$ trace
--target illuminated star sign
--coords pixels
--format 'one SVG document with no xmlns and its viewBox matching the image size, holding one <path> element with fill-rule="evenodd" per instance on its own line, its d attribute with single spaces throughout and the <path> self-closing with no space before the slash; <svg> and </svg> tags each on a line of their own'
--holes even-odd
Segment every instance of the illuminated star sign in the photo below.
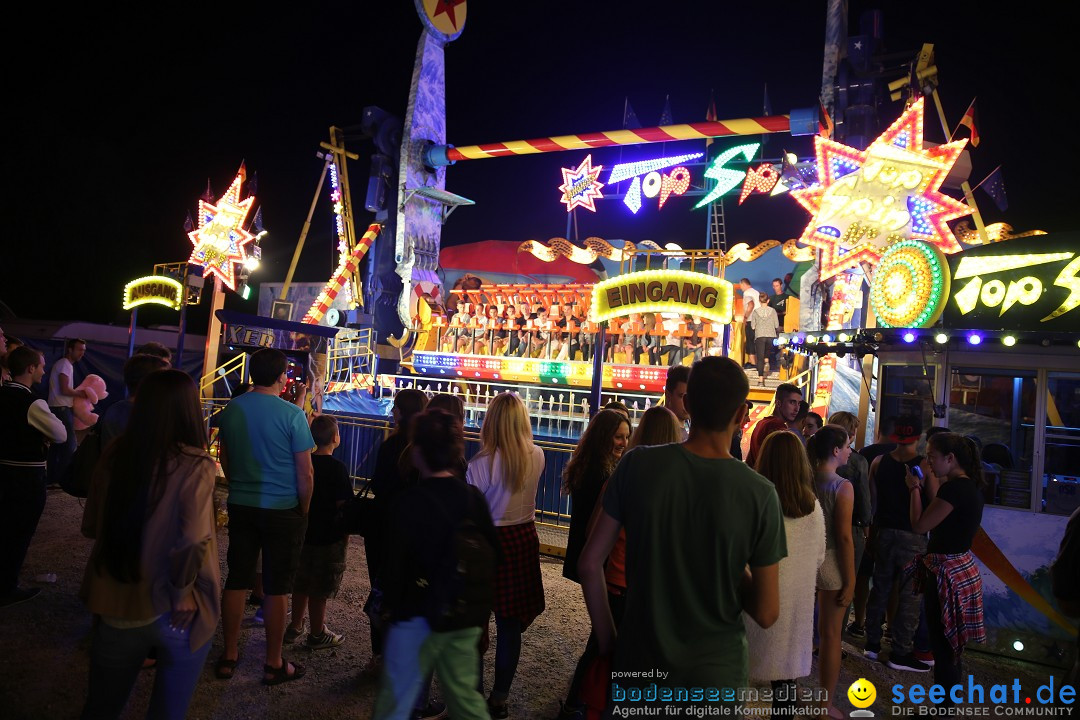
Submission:
<svg viewBox="0 0 1080 720">
<path fill-rule="evenodd" d="M 457 6 L 465 4 L 465 0 L 436 0 L 435 7 L 432 16 L 436 17 L 441 14 L 446 14 L 450 23 L 455 30 L 459 29 L 456 13 Z"/>
<path fill-rule="evenodd" d="M 228 288 L 235 291 L 236 278 L 235 263 L 243 263 L 247 259 L 246 246 L 255 239 L 243 226 L 254 202 L 254 196 L 250 196 L 241 201 L 239 195 L 246 176 L 243 166 L 226 192 L 215 204 L 199 199 L 198 227 L 188 234 L 194 248 L 187 262 L 203 266 L 205 270 L 219 277 Z"/>
<path fill-rule="evenodd" d="M 815 140 L 819 184 L 790 193 L 813 216 L 799 242 L 821 250 L 820 279 L 825 281 L 841 272 L 864 265 L 872 271 L 888 247 L 903 239 L 925 240 L 949 254 L 962 250 L 947 223 L 973 212 L 968 206 L 940 192 L 939 188 L 967 143 L 965 139 L 931 148 L 923 148 L 924 99 L 915 103 L 863 152 L 819 136 Z"/>
<path fill-rule="evenodd" d="M 591 211 L 596 212 L 595 200 L 604 197 L 600 191 L 604 184 L 598 181 L 603 168 L 602 164 L 593 168 L 591 154 L 575 169 L 561 168 L 564 182 L 559 188 L 562 194 L 561 202 L 567 205 L 567 213 L 579 206 L 583 207 Z"/>
</svg>

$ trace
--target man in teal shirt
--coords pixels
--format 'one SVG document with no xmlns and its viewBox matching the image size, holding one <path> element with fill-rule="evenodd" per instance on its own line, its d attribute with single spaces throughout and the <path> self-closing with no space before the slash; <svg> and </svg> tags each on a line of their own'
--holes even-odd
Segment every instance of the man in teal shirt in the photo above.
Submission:
<svg viewBox="0 0 1080 720">
<path fill-rule="evenodd" d="M 764 628 L 773 624 L 779 613 L 778 562 L 787 555 L 782 513 L 773 484 L 730 455 L 731 437 L 744 421 L 749 386 L 744 371 L 729 358 L 707 357 L 694 364 L 688 382 L 685 402 L 691 421 L 689 440 L 680 444 L 638 448 L 625 455 L 610 480 L 599 519 L 578 563 L 585 596 L 601 655 L 614 652 L 609 709 L 625 696 L 632 707 L 713 703 L 735 700 L 748 681 L 747 649 L 742 614 L 743 610 Z M 626 529 L 626 610 L 617 635 L 608 606 L 603 565 L 622 527 Z"/>
<path fill-rule="evenodd" d="M 249 368 L 253 389 L 232 400 L 220 414 L 219 429 L 221 443 L 220 462 L 229 486 L 229 529 L 228 572 L 223 598 L 224 651 L 214 671 L 221 680 L 231 678 L 237 664 L 239 631 L 247 592 L 254 587 L 257 557 L 262 553 L 266 647 L 265 684 L 276 684 L 303 676 L 303 666 L 283 661 L 282 650 L 288 599 L 299 562 L 313 487 L 313 468 L 310 452 L 316 447 L 304 411 L 279 397 L 286 383 L 287 357 L 275 349 L 262 349 L 250 355 Z"/>
</svg>

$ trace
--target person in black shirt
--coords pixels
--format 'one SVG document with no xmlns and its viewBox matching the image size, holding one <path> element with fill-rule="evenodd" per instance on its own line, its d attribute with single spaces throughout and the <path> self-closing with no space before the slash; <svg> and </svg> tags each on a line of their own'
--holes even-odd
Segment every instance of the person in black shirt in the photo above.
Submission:
<svg viewBox="0 0 1080 720">
<path fill-rule="evenodd" d="M 786 305 L 788 296 L 785 291 L 783 282 L 778 278 L 774 278 L 772 282 L 772 287 L 774 292 L 769 301 L 769 305 L 774 309 L 778 317 L 779 329 L 782 333 L 784 330 L 784 320 L 786 312 Z"/>
<path fill-rule="evenodd" d="M 1080 507 L 1071 514 L 1058 553 L 1051 567 L 1052 591 L 1063 613 L 1071 617 L 1080 617 Z M 1080 683 L 1080 637 L 1078 637 L 1076 659 L 1070 673 L 1063 681 L 1075 687 Z"/>
<path fill-rule="evenodd" d="M 418 389 L 407 388 L 398 391 L 394 398 L 394 403 L 392 412 L 395 425 L 394 431 L 383 440 L 378 450 L 371 482 L 376 508 L 375 517 L 384 519 L 387 515 L 393 499 L 402 489 L 403 484 L 400 472 L 400 458 L 409 443 L 409 429 L 412 418 L 426 408 L 428 397 Z M 383 564 L 385 552 L 384 526 L 371 528 L 364 539 L 369 581 L 374 589 Z M 366 675 L 376 675 L 381 668 L 384 628 L 376 617 L 371 617 L 371 636 L 372 656 L 362 672 Z"/>
<path fill-rule="evenodd" d="M 934 659 L 934 682 L 948 689 L 960 683 L 963 675 L 960 659 L 965 642 L 985 641 L 980 575 L 970 553 L 972 543 L 981 523 L 984 502 L 982 465 L 978 448 L 972 440 L 955 433 L 946 432 L 933 435 L 929 440 L 927 457 L 934 476 L 942 482 L 928 507 L 921 498 L 924 481 L 908 470 L 904 479 L 910 494 L 909 517 L 914 532 L 931 532 L 926 554 L 915 567 L 922 582 Z M 951 609 L 947 621 L 941 610 L 947 607 Z M 958 607 L 964 608 L 960 614 L 951 611 Z"/>
<path fill-rule="evenodd" d="M 494 606 L 494 577 L 500 544 L 485 498 L 479 490 L 455 477 L 464 455 L 463 427 L 457 417 L 437 408 L 420 413 L 413 422 L 411 459 L 420 476 L 417 483 L 406 488 L 394 501 L 387 526 L 387 553 L 382 579 L 384 594 L 382 612 L 390 622 L 385 645 L 385 664 L 373 718 L 403 717 L 414 708 L 423 678 L 433 669 L 437 673 L 451 717 L 466 720 L 487 719 L 489 709 L 479 688 L 480 656 L 477 644 Z M 464 527 L 471 528 L 470 543 L 486 548 L 464 560 L 461 540 L 454 540 Z"/>
<path fill-rule="evenodd" d="M 883 634 L 882 626 L 892 587 L 899 584 L 897 608 L 889 623 L 892 640 L 892 649 L 886 664 L 893 669 L 926 672 L 931 668 L 913 655 L 915 634 L 919 624 L 921 604 L 918 596 L 911 592 L 911 578 L 905 576 L 903 570 L 916 556 L 926 550 L 926 534 L 913 531 L 908 515 L 908 492 L 904 479 L 910 468 L 918 466 L 922 459 L 915 448 L 922 434 L 921 419 L 914 417 L 897 418 L 890 440 L 897 444 L 896 449 L 875 459 L 870 466 L 871 505 L 875 508 L 872 533 L 875 568 L 866 613 L 866 641 L 864 653 L 869 659 L 877 659 Z M 928 488 L 927 503 L 933 496 L 933 488 Z"/>
<path fill-rule="evenodd" d="M 345 465 L 331 455 L 341 441 L 336 420 L 330 415 L 319 415 L 311 422 L 311 432 L 317 446 L 313 454 L 314 487 L 310 505 L 308 523 L 292 597 L 292 612 L 291 621 L 285 632 L 284 643 L 295 642 L 303 632 L 305 611 L 310 611 L 311 630 L 306 639 L 306 646 L 312 650 L 336 647 L 341 644 L 344 635 L 331 631 L 325 624 L 327 600 L 337 595 L 345 569 L 348 534 L 336 532 L 333 526 L 338 509 L 353 497 L 352 486 Z"/>
</svg>

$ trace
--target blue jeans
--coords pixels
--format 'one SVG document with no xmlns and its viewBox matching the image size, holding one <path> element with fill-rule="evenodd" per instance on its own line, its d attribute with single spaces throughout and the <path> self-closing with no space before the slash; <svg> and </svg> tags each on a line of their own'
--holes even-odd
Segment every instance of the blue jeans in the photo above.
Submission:
<svg viewBox="0 0 1080 720">
<path fill-rule="evenodd" d="M 49 406 L 52 413 L 63 422 L 67 433 L 67 440 L 57 443 L 52 443 L 48 450 L 47 463 L 47 480 L 49 484 L 59 483 L 72 458 L 77 447 L 76 437 L 73 422 L 73 407 L 59 406 Z"/>
<path fill-rule="evenodd" d="M 919 625 L 922 597 L 912 594 L 913 577 L 904 578 L 903 569 L 917 554 L 926 552 L 927 536 L 896 529 L 882 528 L 877 531 L 874 550 L 875 562 L 873 580 L 867 606 L 866 625 L 866 647 L 875 651 L 879 649 L 882 636 L 882 625 L 893 586 L 898 585 L 898 605 L 890 626 L 893 654 L 906 655 L 912 652 L 915 635 Z"/>
<path fill-rule="evenodd" d="M 383 673 L 373 716 L 377 720 L 406 720 L 410 718 L 424 681 L 429 680 L 421 668 L 421 649 L 431 632 L 430 626 L 424 617 L 415 617 L 410 619 L 391 623 L 386 632 L 383 649 Z"/>
<path fill-rule="evenodd" d="M 151 648 L 155 649 L 157 660 L 153 688 L 147 717 L 181 720 L 186 716 L 191 697 L 212 644 L 209 640 L 197 650 L 191 651 L 189 631 L 170 629 L 170 614 L 166 613 L 149 625 L 127 629 L 118 629 L 98 620 L 94 631 L 91 653 L 88 698 L 82 714 L 83 720 L 119 717 L 123 711 L 143 662 Z"/>
</svg>

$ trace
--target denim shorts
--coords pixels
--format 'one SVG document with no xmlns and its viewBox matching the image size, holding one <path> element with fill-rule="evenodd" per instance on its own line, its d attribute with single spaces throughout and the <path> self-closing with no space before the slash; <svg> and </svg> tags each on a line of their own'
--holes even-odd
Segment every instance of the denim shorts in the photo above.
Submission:
<svg viewBox="0 0 1080 720">
<path fill-rule="evenodd" d="M 228 504 L 229 523 L 228 571 L 225 590 L 246 590 L 254 587 L 258 556 L 261 549 L 264 593 L 268 595 L 285 595 L 291 593 L 300 560 L 300 555 L 307 526 L 307 517 L 301 514 L 300 506 L 282 510 Z"/>
</svg>

